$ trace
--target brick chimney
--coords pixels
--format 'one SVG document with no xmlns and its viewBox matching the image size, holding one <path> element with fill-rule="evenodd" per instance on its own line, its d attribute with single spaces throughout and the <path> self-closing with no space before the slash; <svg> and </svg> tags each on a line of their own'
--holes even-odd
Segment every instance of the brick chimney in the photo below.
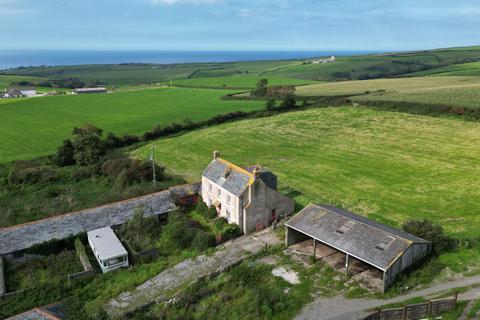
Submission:
<svg viewBox="0 0 480 320">
<path fill-rule="evenodd" d="M 216 149 L 213 153 L 213 159 L 216 160 L 218 158 L 220 158 L 220 152 L 217 150 Z"/>
</svg>

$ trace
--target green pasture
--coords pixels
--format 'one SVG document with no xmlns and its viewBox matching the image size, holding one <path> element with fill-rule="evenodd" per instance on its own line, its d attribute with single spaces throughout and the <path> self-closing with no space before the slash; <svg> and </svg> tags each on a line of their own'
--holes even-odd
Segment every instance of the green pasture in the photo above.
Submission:
<svg viewBox="0 0 480 320">
<path fill-rule="evenodd" d="M 212 151 L 218 149 L 225 158 L 241 165 L 247 165 L 259 163 L 269 168 L 279 176 L 280 186 L 300 193 L 296 200 L 305 205 L 311 202 L 333 204 L 395 226 L 408 219 L 417 218 L 428 218 L 440 223 L 452 234 L 458 236 L 475 236 L 480 225 L 480 206 L 476 200 L 480 195 L 478 184 L 480 151 L 477 141 L 480 137 L 480 124 L 453 120 L 349 107 L 310 110 L 285 114 L 269 118 L 247 120 L 188 133 L 182 136 L 155 141 L 160 159 L 172 173 L 179 175 L 190 181 L 198 181 L 202 171 L 211 159 Z M 136 157 L 145 158 L 152 148 L 149 144 L 131 153 Z"/>
<path fill-rule="evenodd" d="M 0 131 L 0 161 L 5 162 L 11 160 L 32 158 L 54 152 L 64 139 L 69 137 L 74 126 L 80 126 L 86 123 L 91 123 L 105 130 L 120 134 L 141 134 L 158 124 L 167 125 L 173 122 L 180 122 L 188 118 L 193 121 L 203 120 L 216 115 L 240 110 L 249 111 L 263 107 L 263 102 L 233 101 L 220 100 L 222 96 L 230 92 L 224 90 L 169 88 L 108 94 L 77 95 L 24 99 L 0 103 L 0 117 L 3 121 Z"/>
</svg>

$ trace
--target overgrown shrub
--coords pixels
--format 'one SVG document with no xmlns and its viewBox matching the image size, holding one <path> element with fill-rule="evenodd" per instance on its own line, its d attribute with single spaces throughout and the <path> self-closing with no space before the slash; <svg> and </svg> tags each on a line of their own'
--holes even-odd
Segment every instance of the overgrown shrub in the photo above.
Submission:
<svg viewBox="0 0 480 320">
<path fill-rule="evenodd" d="M 280 105 L 281 108 L 286 109 L 290 109 L 295 107 L 296 105 L 296 100 L 294 96 L 290 94 L 283 99 L 283 100 Z"/>
<path fill-rule="evenodd" d="M 215 223 L 215 227 L 217 230 L 221 230 L 225 227 L 224 226 L 228 224 L 228 220 L 226 218 L 222 217 L 217 217 L 214 222 Z"/>
<path fill-rule="evenodd" d="M 202 230 L 198 230 L 192 242 L 192 248 L 193 248 L 200 251 L 206 250 L 207 248 L 215 246 L 215 237 L 210 233 L 206 232 Z"/>
<path fill-rule="evenodd" d="M 224 228 L 221 233 L 221 237 L 222 241 L 225 241 L 236 238 L 242 234 L 240 229 L 238 225 L 236 224 L 227 224 Z"/>
<path fill-rule="evenodd" d="M 103 155 L 105 154 L 105 142 L 101 139 L 102 133 L 102 129 L 96 127 L 88 124 L 80 128 L 75 127 L 73 130 L 73 136 L 72 143 L 74 150 L 74 158 L 77 164 L 84 166 L 87 165 L 92 165 L 98 163 Z"/>
<path fill-rule="evenodd" d="M 453 249 L 455 246 L 455 241 L 444 233 L 442 226 L 431 221 L 426 219 L 421 219 L 417 220 L 411 220 L 407 221 L 402 225 L 402 229 L 407 232 L 429 241 L 432 242 L 433 250 L 437 254 L 443 251 Z"/>
<path fill-rule="evenodd" d="M 64 166 L 68 166 L 73 165 L 75 164 L 74 153 L 74 148 L 72 143 L 70 139 L 66 139 L 58 149 L 54 157 L 53 156 L 53 161 L 56 165 L 61 167 Z"/>
<path fill-rule="evenodd" d="M 204 202 L 202 197 L 200 196 L 199 196 L 197 204 L 195 208 L 195 211 L 203 216 L 207 216 L 209 209 L 205 203 Z"/>
<path fill-rule="evenodd" d="M 44 166 L 27 168 L 17 167 L 15 165 L 9 176 L 9 183 L 16 185 L 28 184 L 32 185 L 38 183 L 45 183 L 54 181 L 60 178 L 59 177 L 56 170 L 55 170 L 50 167 Z"/>
<path fill-rule="evenodd" d="M 169 214 L 167 224 L 162 228 L 161 235 L 161 240 L 164 245 L 171 248 L 184 249 L 189 247 L 196 234 L 194 229 L 189 227 L 187 217 L 182 213 L 178 211 L 174 211 Z"/>
<path fill-rule="evenodd" d="M 153 173 L 152 164 L 148 161 L 142 161 L 125 157 L 120 157 L 107 160 L 101 165 L 101 171 L 103 175 L 107 176 L 111 179 L 124 186 L 146 181 L 153 181 Z M 163 181 L 165 168 L 156 164 L 155 164 L 156 181 Z"/>
<path fill-rule="evenodd" d="M 144 215 L 144 210 L 141 206 L 134 210 L 134 214 L 127 222 L 122 225 L 118 231 L 118 233 L 122 240 L 126 241 L 132 249 L 138 252 L 148 249 L 153 245 L 156 239 L 160 237 L 160 228 L 158 219 L 156 216 L 146 217 Z"/>
</svg>

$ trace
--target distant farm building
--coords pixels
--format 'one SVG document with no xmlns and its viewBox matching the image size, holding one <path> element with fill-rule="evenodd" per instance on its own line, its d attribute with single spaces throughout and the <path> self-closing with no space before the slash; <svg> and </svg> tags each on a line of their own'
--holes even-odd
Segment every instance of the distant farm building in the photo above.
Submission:
<svg viewBox="0 0 480 320">
<path fill-rule="evenodd" d="M 87 232 L 88 242 L 103 273 L 105 273 L 120 268 L 129 266 L 128 253 L 118 238 L 110 227 L 105 227 Z"/>
<path fill-rule="evenodd" d="M 319 59 L 315 59 L 310 62 L 313 64 L 319 64 L 328 63 L 332 63 L 336 61 L 336 57 L 335 56 L 331 56 L 330 58 Z"/>
<path fill-rule="evenodd" d="M 11 88 L 4 89 L 4 91 L 0 93 L 0 98 L 15 98 L 28 97 L 32 97 L 37 95 L 36 89 L 32 87 L 9 87 Z"/>
<path fill-rule="evenodd" d="M 94 87 L 90 88 L 78 88 L 74 89 L 74 93 L 77 94 L 88 94 L 103 93 L 107 93 L 107 89 L 104 87 Z"/>
<path fill-rule="evenodd" d="M 292 248 L 296 247 L 301 250 L 307 247 L 313 250 L 309 253 L 318 258 L 326 258 L 336 254 L 339 266 L 344 266 L 347 273 L 353 272 L 353 268 L 357 269 L 359 273 L 369 271 L 378 282 L 380 291 L 384 291 L 392 286 L 398 276 L 404 271 L 429 255 L 431 251 L 431 243 L 425 240 L 405 232 L 381 224 L 350 212 L 332 206 L 320 205 L 310 205 L 301 211 L 286 223 L 286 245 Z"/>
<path fill-rule="evenodd" d="M 218 215 L 226 218 L 228 222 L 237 224 L 245 234 L 260 230 L 266 227 L 271 223 L 279 218 L 294 212 L 294 201 L 278 192 L 277 189 L 277 177 L 271 172 L 257 165 L 249 168 L 242 168 L 220 158 L 220 153 L 216 151 L 213 159 L 204 171 L 202 178 L 202 197 L 207 206 L 215 206 Z"/>
<path fill-rule="evenodd" d="M 20 91 L 12 89 L 5 89 L 3 93 L 2 91 L 0 94 L 0 98 L 6 99 L 9 98 L 19 98 L 23 97 L 22 93 Z"/>
</svg>

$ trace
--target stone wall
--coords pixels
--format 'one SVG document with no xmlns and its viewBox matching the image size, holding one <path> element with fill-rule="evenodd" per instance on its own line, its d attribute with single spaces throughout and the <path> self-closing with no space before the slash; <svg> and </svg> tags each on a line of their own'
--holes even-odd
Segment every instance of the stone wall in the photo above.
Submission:
<svg viewBox="0 0 480 320">
<path fill-rule="evenodd" d="M 0 297 L 4 295 L 6 292 L 6 286 L 4 276 L 4 265 L 3 256 L 0 256 Z"/>
</svg>

